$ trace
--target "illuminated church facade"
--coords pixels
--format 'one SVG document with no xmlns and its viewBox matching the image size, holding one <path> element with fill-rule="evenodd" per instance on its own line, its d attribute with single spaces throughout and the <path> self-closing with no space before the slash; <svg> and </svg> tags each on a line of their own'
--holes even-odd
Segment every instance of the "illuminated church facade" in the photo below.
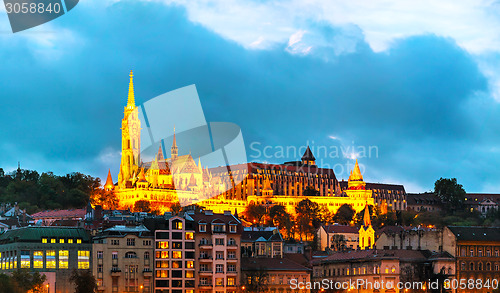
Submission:
<svg viewBox="0 0 500 293">
<path fill-rule="evenodd" d="M 153 160 L 149 162 L 142 162 L 140 155 L 140 139 L 141 125 L 138 115 L 138 108 L 135 104 L 133 75 L 131 71 L 127 103 L 124 109 L 124 116 L 121 127 L 122 135 L 121 158 L 120 168 L 117 185 L 113 185 L 110 173 L 104 188 L 108 190 L 113 189 L 117 197 L 120 208 L 132 208 L 138 200 L 148 201 L 151 207 L 162 212 L 169 211 L 172 204 L 179 202 L 183 206 L 195 203 L 201 198 L 220 193 L 208 169 L 203 167 L 199 159 L 197 164 L 191 154 L 179 156 L 177 143 L 174 130 L 173 142 L 170 151 L 170 158 L 165 158 L 161 145 Z"/>
<path fill-rule="evenodd" d="M 136 202 L 140 200 L 148 201 L 152 209 L 162 212 L 169 211 L 171 206 L 178 202 L 183 206 L 195 203 L 215 212 L 229 211 L 242 213 L 248 204 L 258 204 L 268 207 L 279 204 L 285 206 L 289 213 L 295 214 L 295 208 L 301 200 L 308 199 L 326 208 L 334 214 L 343 204 L 349 204 L 358 214 L 368 205 L 380 205 L 386 199 L 379 200 L 364 181 L 357 160 L 347 182 L 338 182 L 333 170 L 317 167 L 315 158 L 309 146 L 300 160 L 278 164 L 249 163 L 211 168 L 202 167 L 199 158 L 197 164 L 191 155 L 180 155 L 175 136 L 175 129 L 169 158 L 165 158 L 161 145 L 153 160 L 146 162 L 141 161 L 141 123 L 135 103 L 133 76 L 131 71 L 127 103 L 121 125 L 122 138 L 120 171 L 118 177 L 118 184 L 114 184 L 109 173 L 104 189 L 113 190 L 117 197 L 120 208 L 133 208 Z"/>
</svg>

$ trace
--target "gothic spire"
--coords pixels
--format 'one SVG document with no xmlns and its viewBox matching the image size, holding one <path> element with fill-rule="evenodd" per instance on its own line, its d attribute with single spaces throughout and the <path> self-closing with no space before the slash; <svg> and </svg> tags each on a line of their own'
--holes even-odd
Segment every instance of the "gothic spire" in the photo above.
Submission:
<svg viewBox="0 0 500 293">
<path fill-rule="evenodd" d="M 174 128 L 173 143 L 171 149 L 171 158 L 174 159 L 178 156 L 178 148 L 176 142 L 175 126 Z"/>
<path fill-rule="evenodd" d="M 371 222 L 369 210 L 368 205 L 365 206 L 363 221 L 365 227 L 367 227 L 371 226 Z"/>
<path fill-rule="evenodd" d="M 131 69 L 129 77 L 130 75 L 129 89 L 128 96 L 127 107 L 131 107 L 131 108 L 135 107 L 134 87 L 133 84 L 133 73 Z"/>
<path fill-rule="evenodd" d="M 114 187 L 114 185 L 110 171 L 110 169 L 108 169 L 108 174 L 106 182 L 104 186 L 104 189 L 107 190 L 112 190 Z"/>
</svg>

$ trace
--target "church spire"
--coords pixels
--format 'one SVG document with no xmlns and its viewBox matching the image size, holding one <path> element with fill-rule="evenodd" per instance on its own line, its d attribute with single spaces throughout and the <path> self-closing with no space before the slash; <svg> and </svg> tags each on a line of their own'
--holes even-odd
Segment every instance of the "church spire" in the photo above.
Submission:
<svg viewBox="0 0 500 293">
<path fill-rule="evenodd" d="M 174 128 L 173 143 L 171 149 L 171 159 L 175 159 L 178 155 L 178 148 L 176 142 L 175 126 Z"/>
<path fill-rule="evenodd" d="M 135 106 L 134 87 L 133 84 L 133 73 L 131 69 L 129 77 L 130 75 L 129 89 L 128 96 L 127 107 L 129 107 L 134 108 Z"/>
<path fill-rule="evenodd" d="M 106 182 L 104 186 L 104 189 L 107 191 L 114 189 L 114 185 L 110 171 L 110 169 L 109 168 Z"/>
</svg>

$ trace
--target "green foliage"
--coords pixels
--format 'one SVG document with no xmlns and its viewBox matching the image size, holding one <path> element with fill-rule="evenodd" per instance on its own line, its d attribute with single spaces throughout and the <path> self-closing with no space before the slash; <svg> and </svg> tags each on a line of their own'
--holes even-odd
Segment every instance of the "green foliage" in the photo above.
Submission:
<svg viewBox="0 0 500 293">
<path fill-rule="evenodd" d="M 455 178 L 449 179 L 445 178 L 441 178 L 435 182 L 434 194 L 440 198 L 443 203 L 443 206 L 446 211 L 452 211 L 463 210 L 466 193 L 462 185 L 457 183 L 457 179 Z"/>
<path fill-rule="evenodd" d="M 254 271 L 250 271 L 246 273 L 246 278 L 244 278 L 244 281 L 245 291 L 255 293 L 266 292 L 268 288 L 268 274 L 265 268 L 259 268 L 258 270 Z"/>
<path fill-rule="evenodd" d="M 17 202 L 21 209 L 25 209 L 29 213 L 33 213 L 42 210 L 52 209 L 81 208 L 85 206 L 93 192 L 99 188 L 100 184 L 100 179 L 96 178 L 76 172 L 62 176 L 55 175 L 51 172 L 42 173 L 41 175 L 36 171 L 19 169 L 9 174 L 0 169 L 0 203 L 8 203 L 13 204 Z"/>
<path fill-rule="evenodd" d="M 343 225 L 347 225 L 353 220 L 355 213 L 354 209 L 348 204 L 343 204 L 337 211 L 333 219 L 336 222 Z"/>
<path fill-rule="evenodd" d="M 0 274 L 0 292 L 19 293 L 27 293 L 25 292 L 39 293 L 46 292 L 46 289 L 42 286 L 46 279 L 46 276 L 37 272 L 31 272 L 26 269 L 19 269 L 12 272 L 11 276 Z M 1 291 L 5 289 L 7 291 Z"/>
<path fill-rule="evenodd" d="M 285 238 L 289 238 L 293 237 L 291 233 L 292 232 L 293 222 L 292 216 L 287 212 L 285 207 L 281 205 L 274 205 L 270 210 L 269 215 L 274 225 L 276 225 L 286 232 L 285 233 Z"/>
<path fill-rule="evenodd" d="M 136 201 L 134 205 L 134 212 L 144 212 L 148 213 L 151 212 L 150 202 L 146 200 L 138 200 L 140 201 Z"/>
<path fill-rule="evenodd" d="M 246 208 L 244 212 L 243 213 L 245 220 L 258 225 L 266 214 L 266 210 L 264 206 L 253 203 L 250 203 Z"/>
<path fill-rule="evenodd" d="M 93 293 L 97 291 L 97 283 L 95 278 L 90 270 L 84 270 L 76 271 L 78 270 L 73 270 L 70 277 L 70 281 L 75 284 L 75 293 Z"/>
<path fill-rule="evenodd" d="M 319 196 L 320 192 L 313 187 L 312 186 L 308 186 L 304 189 L 303 194 L 305 196 Z"/>
<path fill-rule="evenodd" d="M 315 232 L 315 228 L 319 227 L 320 221 L 320 207 L 317 203 L 313 202 L 308 199 L 304 199 L 298 203 L 295 209 L 297 216 L 296 223 L 298 227 L 300 238 L 304 234 L 307 242 L 308 237 Z"/>
</svg>

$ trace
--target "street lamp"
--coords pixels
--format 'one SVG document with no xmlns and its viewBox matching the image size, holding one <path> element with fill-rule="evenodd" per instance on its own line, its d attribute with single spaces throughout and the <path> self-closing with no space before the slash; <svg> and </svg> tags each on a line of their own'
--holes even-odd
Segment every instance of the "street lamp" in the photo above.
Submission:
<svg viewBox="0 0 500 293">
<path fill-rule="evenodd" d="M 50 287 L 48 283 L 47 285 L 46 283 L 47 293 L 50 293 L 50 288 L 48 287 Z"/>
<path fill-rule="evenodd" d="M 143 289 L 143 285 L 140 285 L 140 291 L 143 292 L 144 292 Z"/>
</svg>

